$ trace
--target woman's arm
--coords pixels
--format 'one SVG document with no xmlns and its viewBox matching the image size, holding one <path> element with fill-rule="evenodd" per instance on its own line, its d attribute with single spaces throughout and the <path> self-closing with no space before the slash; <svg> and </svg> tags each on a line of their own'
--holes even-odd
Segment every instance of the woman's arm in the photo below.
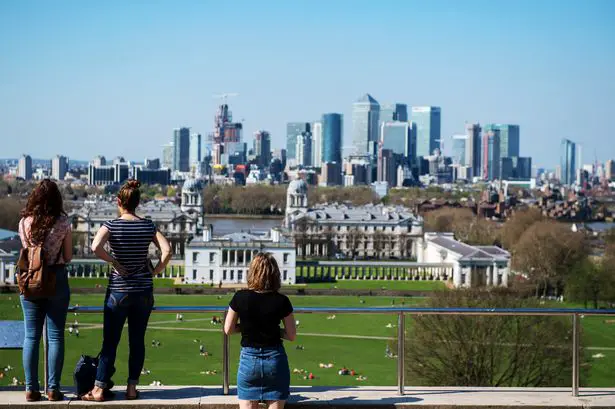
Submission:
<svg viewBox="0 0 615 409">
<path fill-rule="evenodd" d="M 296 327 L 296 323 L 293 312 L 283 319 L 284 327 L 282 331 L 282 338 L 292 342 L 296 340 L 296 334 L 297 336 Z"/>
<path fill-rule="evenodd" d="M 115 270 L 121 275 L 126 275 L 128 274 L 122 265 L 116 260 L 106 251 L 104 247 L 109 238 L 109 232 L 108 227 L 102 226 L 97 233 L 92 243 L 91 249 L 98 257 L 104 261 L 111 263 Z"/>
<path fill-rule="evenodd" d="M 240 333 L 240 328 L 238 322 L 239 315 L 231 308 L 229 306 L 224 322 L 224 330 L 225 334 L 230 335 L 237 333 Z"/>
<path fill-rule="evenodd" d="M 157 231 L 154 237 L 153 241 L 156 246 L 161 251 L 161 255 L 160 262 L 156 266 L 152 272 L 153 275 L 157 275 L 164 271 L 166 267 L 171 259 L 172 254 L 170 245 L 168 241 L 164 235 L 158 231 Z"/>
<path fill-rule="evenodd" d="M 72 231 L 72 230 L 70 228 L 64 238 L 63 243 L 61 250 L 63 252 L 62 257 L 65 264 L 69 264 L 72 259 L 73 255 Z"/>
</svg>

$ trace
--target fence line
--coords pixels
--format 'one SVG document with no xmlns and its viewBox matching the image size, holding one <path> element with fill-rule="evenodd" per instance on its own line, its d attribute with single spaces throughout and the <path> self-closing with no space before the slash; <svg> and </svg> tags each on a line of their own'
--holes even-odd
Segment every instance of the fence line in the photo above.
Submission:
<svg viewBox="0 0 615 409">
<path fill-rule="evenodd" d="M 405 315 L 452 315 L 475 316 L 567 316 L 572 318 L 573 332 L 572 346 L 573 350 L 572 369 L 572 395 L 576 397 L 579 392 L 580 346 L 580 316 L 615 316 L 615 310 L 563 309 L 547 308 L 434 308 L 406 307 L 402 308 L 392 307 L 368 307 L 360 308 L 348 307 L 344 308 L 322 307 L 304 307 L 302 308 L 295 308 L 294 313 L 317 314 L 329 313 L 340 314 L 384 314 L 397 315 L 398 321 L 397 339 L 398 343 L 398 358 L 397 371 L 398 393 L 403 396 L 405 384 L 404 364 L 405 348 Z M 172 306 L 170 307 L 154 307 L 153 313 L 221 313 L 226 316 L 227 307 L 213 306 Z M 229 337 L 221 330 L 223 337 L 223 394 L 229 395 L 229 367 L 230 346 Z M 98 313 L 103 312 L 103 307 L 81 306 L 69 306 L 69 312 L 90 313 Z M 45 343 L 45 379 L 47 365 L 46 342 Z"/>
</svg>

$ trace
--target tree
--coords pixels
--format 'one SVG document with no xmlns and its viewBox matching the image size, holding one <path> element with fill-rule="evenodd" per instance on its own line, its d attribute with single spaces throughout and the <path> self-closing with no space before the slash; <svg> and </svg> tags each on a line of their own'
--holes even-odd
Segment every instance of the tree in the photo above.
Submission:
<svg viewBox="0 0 615 409">
<path fill-rule="evenodd" d="M 504 248 L 512 250 L 524 231 L 525 231 L 533 224 L 544 219 L 544 218 L 540 210 L 535 208 L 529 208 L 527 209 L 516 212 L 507 220 L 502 229 L 501 238 L 502 244 Z"/>
<path fill-rule="evenodd" d="M 537 297 L 541 288 L 545 297 L 550 285 L 554 285 L 563 280 L 569 270 L 583 261 L 587 256 L 585 237 L 582 233 L 573 233 L 566 225 L 555 221 L 545 220 L 533 224 L 523 232 L 513 250 L 512 267 L 516 270 L 527 275 L 534 284 Z"/>
<path fill-rule="evenodd" d="M 571 376 L 570 320 L 557 317 L 531 316 L 495 316 L 425 315 L 414 318 L 414 324 L 405 344 L 406 374 L 416 385 L 447 386 L 537 387 L 542 386 L 565 386 L 570 384 Z M 517 298 L 508 290 L 458 290 L 434 293 L 428 305 L 435 308 L 452 307 L 522 308 L 538 306 L 534 300 Z"/>
<path fill-rule="evenodd" d="M 295 221 L 293 228 L 293 236 L 295 240 L 295 246 L 299 250 L 302 260 L 306 258 L 307 245 L 309 240 L 308 233 L 311 224 L 307 217 L 303 217 Z"/>
<path fill-rule="evenodd" d="M 17 231 L 19 223 L 21 210 L 25 204 L 25 202 L 13 197 L 9 197 L 0 199 L 0 228 L 9 230 L 13 231 Z"/>
<path fill-rule="evenodd" d="M 327 254 L 327 258 L 331 258 L 335 254 L 337 253 L 337 247 L 335 238 L 336 236 L 332 226 L 326 225 L 324 228 L 323 236 L 325 241 Z"/>
<path fill-rule="evenodd" d="M 356 227 L 349 228 L 348 232 L 346 236 L 346 243 L 347 251 L 351 257 L 351 258 L 355 258 L 357 255 L 359 246 L 363 243 L 365 236 L 363 232 L 359 228 L 355 226 Z"/>
<path fill-rule="evenodd" d="M 386 242 L 388 238 L 382 231 L 375 231 L 372 237 L 374 254 L 377 258 L 382 258 L 382 253 L 384 250 L 386 246 Z"/>
<path fill-rule="evenodd" d="M 590 300 L 593 304 L 593 308 L 597 309 L 601 300 L 612 300 L 615 294 L 615 273 L 613 265 L 613 260 L 609 258 L 604 258 L 601 263 L 595 263 L 589 259 L 585 259 L 569 272 L 565 282 L 565 291 L 567 299 L 584 303 L 586 309 Z"/>
<path fill-rule="evenodd" d="M 476 245 L 492 245 L 497 243 L 499 238 L 497 227 L 493 222 L 477 217 L 469 208 L 442 208 L 429 212 L 425 217 L 425 231 L 436 232 L 453 232 L 456 239 L 469 244 Z"/>
</svg>

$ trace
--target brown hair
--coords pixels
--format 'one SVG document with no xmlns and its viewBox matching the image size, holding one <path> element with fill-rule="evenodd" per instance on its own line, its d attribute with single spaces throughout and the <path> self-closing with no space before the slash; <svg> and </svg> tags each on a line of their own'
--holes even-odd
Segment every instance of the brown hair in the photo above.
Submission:
<svg viewBox="0 0 615 409">
<path fill-rule="evenodd" d="M 21 212 L 22 218 L 32 217 L 29 241 L 33 244 L 42 244 L 60 216 L 66 214 L 63 209 L 63 200 L 62 195 L 56 183 L 48 179 L 44 179 L 36 185 L 28 198 L 26 206 Z"/>
<path fill-rule="evenodd" d="M 250 264 L 248 275 L 248 289 L 259 291 L 278 291 L 281 286 L 280 271 L 276 260 L 272 254 L 261 252 L 256 255 Z"/>
<path fill-rule="evenodd" d="M 118 197 L 119 204 L 121 207 L 129 212 L 134 212 L 138 206 L 140 202 L 140 182 L 134 179 L 128 179 L 120 189 L 117 197 Z"/>
</svg>

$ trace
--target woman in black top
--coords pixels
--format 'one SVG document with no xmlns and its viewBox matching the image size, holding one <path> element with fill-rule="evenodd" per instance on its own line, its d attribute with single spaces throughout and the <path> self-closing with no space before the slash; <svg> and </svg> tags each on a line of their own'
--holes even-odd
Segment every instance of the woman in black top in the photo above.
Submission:
<svg viewBox="0 0 615 409">
<path fill-rule="evenodd" d="M 224 332 L 229 335 L 240 332 L 242 336 L 239 368 L 237 377 L 238 393 L 241 409 L 256 409 L 259 401 L 266 401 L 270 409 L 282 409 L 289 395 L 290 373 L 287 356 L 283 346 L 282 338 L 293 342 L 296 337 L 296 328 L 292 305 L 288 297 L 278 292 L 281 286 L 280 273 L 276 259 L 270 253 L 258 253 L 251 263 L 248 274 L 248 289 L 237 292 L 231 301 L 225 321 Z M 284 322 L 284 329 L 280 329 L 280 321 Z"/>
</svg>

